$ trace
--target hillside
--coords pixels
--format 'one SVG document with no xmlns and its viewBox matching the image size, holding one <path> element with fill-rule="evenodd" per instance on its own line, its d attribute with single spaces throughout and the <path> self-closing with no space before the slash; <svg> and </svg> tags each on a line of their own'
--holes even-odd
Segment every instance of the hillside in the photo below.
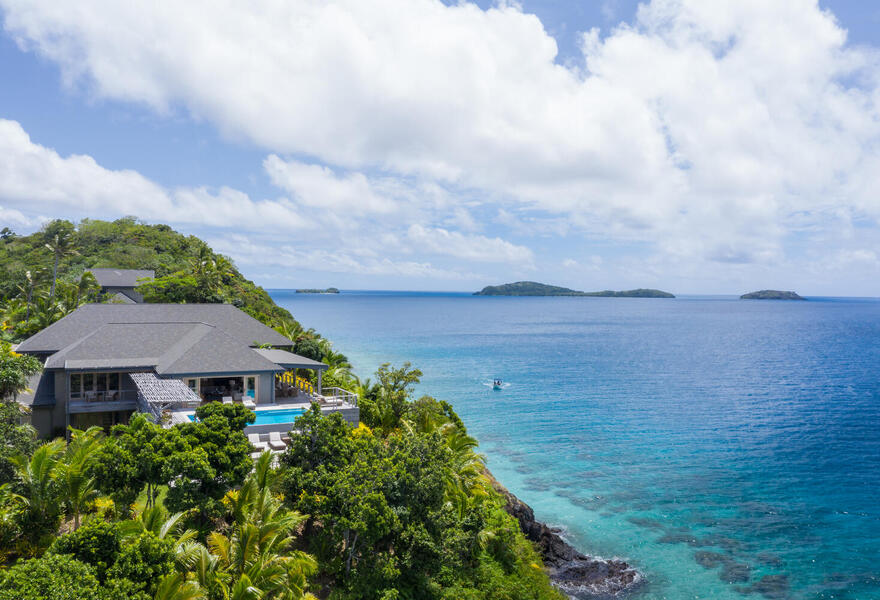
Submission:
<svg viewBox="0 0 880 600">
<path fill-rule="evenodd" d="M 535 546 L 525 536 L 504 501 L 483 476 L 484 462 L 467 430 L 450 405 L 424 396 L 415 401 L 412 395 L 422 373 L 407 363 L 398 369 L 384 363 L 371 380 L 357 381 L 346 358 L 312 330 L 306 331 L 262 289 L 245 278 L 231 262 L 197 238 L 180 234 L 167 227 L 123 219 L 116 221 L 53 222 L 30 236 L 0 233 L 0 335 L 17 340 L 52 323 L 85 302 L 102 300 L 85 270 L 96 267 L 155 269 L 157 279 L 139 287 L 148 302 L 231 302 L 296 341 L 293 351 L 328 363 L 323 383 L 357 391 L 361 425 L 353 429 L 338 413 L 324 414 L 317 405 L 293 425 L 299 433 L 271 469 L 268 452 L 254 464 L 244 428 L 254 415 L 240 404 L 209 403 L 197 409 L 198 420 L 165 428 L 137 415 L 105 436 L 97 431 L 76 432 L 69 447 L 61 439 L 38 448 L 21 420 L 25 414 L 10 403 L 1 403 L 0 427 L 15 428 L 16 436 L 32 441 L 21 449 L 29 463 L 49 464 L 45 477 L 53 482 L 71 473 L 88 473 L 94 502 L 76 505 L 64 485 L 45 486 L 38 497 L 28 485 L 30 469 L 0 468 L 0 486 L 9 485 L 14 494 L 0 495 L 0 569 L 10 567 L 0 581 L 0 596 L 35 600 L 64 585 L 69 597 L 144 600 L 155 598 L 229 599 L 231 588 L 265 590 L 248 598 L 306 600 L 305 589 L 336 600 L 421 598 L 437 600 L 519 598 L 562 600 L 563 596 L 553 588 Z M 202 574 L 190 561 L 174 561 L 174 545 L 140 524 L 166 521 L 177 512 L 170 535 L 182 534 L 212 567 Z M 227 541 L 232 551 L 260 557 L 246 574 L 214 550 L 217 540 Z M 273 538 L 264 548 L 249 532 L 263 526 Z M 27 596 L 10 596 L 26 586 L 35 592 Z M 3 342 L 0 353 L 19 359 Z M 57 284 L 51 292 L 57 258 Z"/>
<path fill-rule="evenodd" d="M 527 281 L 512 283 L 494 286 L 487 286 L 473 295 L 482 296 L 568 296 L 601 297 L 650 298 L 674 298 L 675 296 L 667 292 L 654 289 L 639 289 L 624 291 L 613 291 L 609 290 L 593 292 L 584 292 L 562 287 Z"/>
<path fill-rule="evenodd" d="M 761 290 L 741 295 L 741 299 L 775 300 L 804 300 L 806 299 L 792 291 L 766 290 Z"/>
<path fill-rule="evenodd" d="M 2 319 L 13 332 L 6 335 L 14 340 L 24 338 L 71 311 L 83 302 L 98 300 L 93 283 L 82 275 L 91 268 L 153 269 L 157 280 L 141 287 L 147 302 L 186 302 L 231 303 L 268 325 L 298 332 L 299 326 L 288 311 L 276 305 L 267 292 L 243 276 L 230 259 L 213 251 L 206 243 L 196 237 L 180 234 L 167 225 L 148 225 L 129 217 L 111 222 L 87 219 L 75 225 L 67 221 L 53 221 L 35 234 L 20 236 L 6 229 L 0 235 L 0 304 L 4 308 Z M 57 258 L 57 290 L 53 298 L 51 293 L 53 269 Z"/>
</svg>

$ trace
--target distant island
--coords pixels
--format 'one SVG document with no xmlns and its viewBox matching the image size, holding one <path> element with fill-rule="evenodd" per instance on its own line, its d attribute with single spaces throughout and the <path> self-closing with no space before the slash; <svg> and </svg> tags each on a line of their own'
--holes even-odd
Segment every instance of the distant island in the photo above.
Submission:
<svg viewBox="0 0 880 600">
<path fill-rule="evenodd" d="M 301 294 L 336 294 L 340 293 L 338 288 L 333 287 L 323 289 L 295 289 L 296 293 Z"/>
<path fill-rule="evenodd" d="M 766 290 L 761 290 L 741 295 L 741 299 L 775 300 L 804 300 L 806 299 L 792 291 Z"/>
<path fill-rule="evenodd" d="M 624 291 L 613 291 L 609 290 L 593 292 L 586 292 L 574 290 L 568 288 L 527 281 L 523 281 L 495 286 L 487 286 L 473 295 L 482 296 L 567 296 L 590 297 L 616 297 L 639 298 L 674 298 L 674 294 L 654 289 L 639 289 Z"/>
</svg>

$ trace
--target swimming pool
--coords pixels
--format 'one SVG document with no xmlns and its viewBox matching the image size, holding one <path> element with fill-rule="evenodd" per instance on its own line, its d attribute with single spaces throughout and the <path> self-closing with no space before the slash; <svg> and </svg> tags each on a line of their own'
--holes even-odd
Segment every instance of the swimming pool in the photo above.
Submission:
<svg viewBox="0 0 880 600">
<path fill-rule="evenodd" d="M 263 425 L 274 424 L 291 423 L 306 411 L 302 408 L 293 408 L 289 409 L 263 410 L 255 410 L 256 420 L 252 425 Z M 195 415 L 189 415 L 190 422 L 196 420 Z"/>
<path fill-rule="evenodd" d="M 281 424 L 279 423 L 291 423 L 300 416 L 305 413 L 305 409 L 301 408 L 293 408 L 291 409 L 261 410 L 254 411 L 256 415 L 256 421 L 251 425 Z"/>
</svg>

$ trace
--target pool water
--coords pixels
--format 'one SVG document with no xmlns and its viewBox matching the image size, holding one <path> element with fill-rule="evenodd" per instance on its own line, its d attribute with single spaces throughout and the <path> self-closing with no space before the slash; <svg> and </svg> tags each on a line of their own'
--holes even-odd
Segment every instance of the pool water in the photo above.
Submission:
<svg viewBox="0 0 880 600">
<path fill-rule="evenodd" d="M 287 423 L 291 423 L 300 416 L 305 413 L 305 409 L 299 408 L 294 409 L 262 410 L 255 410 L 256 420 L 252 425 L 261 425 Z"/>
<path fill-rule="evenodd" d="M 297 408 L 293 409 L 261 410 L 255 410 L 256 420 L 252 425 L 263 425 L 274 424 L 291 423 L 306 411 L 302 408 Z M 189 421 L 196 421 L 195 415 L 189 415 Z"/>
</svg>

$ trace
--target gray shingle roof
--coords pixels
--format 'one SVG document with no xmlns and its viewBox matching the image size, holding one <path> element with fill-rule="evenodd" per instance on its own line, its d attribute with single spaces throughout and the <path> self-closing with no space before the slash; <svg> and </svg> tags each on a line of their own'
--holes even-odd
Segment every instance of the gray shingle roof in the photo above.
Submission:
<svg viewBox="0 0 880 600">
<path fill-rule="evenodd" d="M 154 278 L 155 274 L 153 270 L 116 269 L 102 268 L 88 269 L 95 277 L 101 287 L 134 287 L 140 284 L 139 279 L 148 278 Z"/>
<path fill-rule="evenodd" d="M 161 376 L 170 376 L 276 372 L 283 369 L 248 346 L 236 340 L 218 328 L 204 323 L 109 323 L 49 357 L 45 365 L 47 369 L 87 370 L 104 369 L 153 369 Z"/>
<path fill-rule="evenodd" d="M 241 344 L 248 346 L 266 344 L 277 346 L 291 346 L 292 342 L 232 305 L 218 304 L 91 304 L 85 305 L 21 343 L 19 347 L 19 352 L 43 353 L 56 352 L 80 340 L 109 323 L 129 324 L 146 323 L 203 323 L 214 326 Z"/>
<path fill-rule="evenodd" d="M 117 292 L 107 301 L 111 303 L 126 304 L 133 304 L 137 303 L 134 299 L 121 292 Z"/>
<path fill-rule="evenodd" d="M 324 371 L 328 368 L 327 364 L 320 362 L 283 350 L 271 348 L 254 348 L 255 351 L 272 362 L 281 366 L 287 369 L 302 368 Z"/>
<path fill-rule="evenodd" d="M 19 394 L 16 398 L 17 403 L 27 406 L 36 406 L 55 405 L 55 400 L 54 388 L 55 378 L 54 373 L 46 373 L 42 372 L 28 378 L 28 389 Z"/>
</svg>

